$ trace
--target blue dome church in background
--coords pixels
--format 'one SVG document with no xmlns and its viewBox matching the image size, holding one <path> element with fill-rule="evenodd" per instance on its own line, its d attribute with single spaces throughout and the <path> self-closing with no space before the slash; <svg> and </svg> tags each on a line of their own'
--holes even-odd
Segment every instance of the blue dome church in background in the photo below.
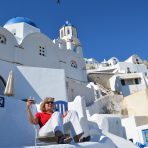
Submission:
<svg viewBox="0 0 148 148">
<path fill-rule="evenodd" d="M 17 40 L 19 44 L 20 43 L 21 43 L 23 39 L 27 36 L 32 33 L 40 33 L 40 30 L 34 22 L 28 18 L 24 17 L 16 17 L 12 18 L 6 22 L 6 23 L 3 27 L 13 34 Z"/>
<path fill-rule="evenodd" d="M 7 21 L 5 25 L 9 25 L 17 23 L 23 23 L 23 22 L 28 24 L 34 27 L 38 28 L 36 24 L 31 20 L 29 18 L 23 17 L 16 17 L 14 18 L 13 18 Z"/>
</svg>

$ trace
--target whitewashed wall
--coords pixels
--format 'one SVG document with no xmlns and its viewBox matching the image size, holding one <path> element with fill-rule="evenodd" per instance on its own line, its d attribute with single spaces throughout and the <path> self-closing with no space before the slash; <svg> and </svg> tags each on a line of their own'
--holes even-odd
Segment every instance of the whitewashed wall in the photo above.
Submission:
<svg viewBox="0 0 148 148">
<path fill-rule="evenodd" d="M 1 52 L 0 57 L 0 59 L 8 61 L 14 61 L 15 47 L 15 45 L 19 45 L 18 44 L 15 38 L 10 32 L 5 29 L 0 27 L 0 34 L 5 36 L 6 40 L 6 44 L 4 44 L 0 43 L 0 54 Z"/>
<path fill-rule="evenodd" d="M 125 62 L 119 62 L 117 65 L 119 69 L 119 73 L 120 72 L 124 71 L 127 72 L 127 67 L 129 67 L 131 72 L 142 72 L 143 73 L 148 72 L 148 68 L 147 70 L 146 65 L 142 64 L 136 64 Z"/>
<path fill-rule="evenodd" d="M 53 97 L 57 99 L 55 100 L 67 100 L 66 90 L 65 81 L 65 75 L 64 70 L 58 69 L 41 68 L 37 67 L 32 67 L 18 66 L 16 72 L 17 81 L 16 84 L 15 89 L 16 87 L 16 97 L 20 98 L 30 96 L 30 95 L 36 97 L 38 98 L 36 99 L 43 99 L 46 97 Z"/>
<path fill-rule="evenodd" d="M 55 48 L 54 43 L 46 36 L 40 33 L 32 33 L 25 38 L 21 44 L 24 48 L 23 51 L 21 48 L 16 54 L 16 61 L 18 61 L 24 65 L 31 66 L 45 67 L 52 68 L 58 68 L 59 66 L 58 61 L 57 48 Z M 39 55 L 40 51 L 41 50 L 44 50 L 45 56 L 43 56 Z M 41 47 L 41 49 L 39 48 Z M 43 48 L 45 49 L 42 49 Z"/>
<path fill-rule="evenodd" d="M 127 139 L 133 139 L 133 141 L 134 143 L 139 142 L 140 142 L 139 132 L 138 132 L 135 121 L 135 117 L 134 116 L 130 116 L 132 117 L 122 119 L 122 121 L 121 121 L 123 126 L 125 127 Z"/>
<path fill-rule="evenodd" d="M 2 107 L 0 107 L 0 116 L 1 120 L 0 125 L 0 147 L 16 147 L 29 146 L 34 145 L 34 140 L 35 132 L 34 128 L 29 122 L 27 118 L 26 107 L 26 103 L 17 99 L 18 98 L 9 97 L 5 97 L 5 105 L 2 109 Z"/>
<path fill-rule="evenodd" d="M 142 72 L 141 73 L 137 73 L 141 79 L 141 82 L 139 84 L 125 85 L 124 86 L 121 84 L 121 80 L 120 77 L 124 76 L 124 74 L 120 74 L 112 76 L 109 80 L 111 90 L 113 91 L 117 91 L 122 93 L 123 96 L 126 96 L 142 90 L 145 89 L 146 89 L 147 85 L 143 75 Z"/>
<path fill-rule="evenodd" d="M 78 54 L 70 50 L 64 50 L 60 49 L 62 50 L 58 50 L 59 62 L 60 60 L 59 64 L 60 62 L 60 68 L 65 69 L 65 72 L 67 77 L 75 79 L 81 81 L 85 81 L 85 82 L 87 81 L 87 77 L 85 67 L 85 62 L 83 58 L 84 57 L 82 57 Z M 71 62 L 72 60 L 76 61 L 77 64 L 77 68 L 71 67 Z"/>
<path fill-rule="evenodd" d="M 58 68 L 65 69 L 65 72 L 66 76 L 75 79 L 82 81 L 87 81 L 87 78 L 85 68 L 85 64 L 84 60 L 82 56 L 72 51 L 64 49 L 60 49 L 56 44 L 45 35 L 41 33 L 37 32 L 32 34 L 30 29 L 30 34 L 25 37 L 20 45 L 19 46 L 14 36 L 7 30 L 3 28 L 0 28 L 0 34 L 4 35 L 6 37 L 7 43 L 6 45 L 2 44 L 0 44 L 0 53 L 1 51 L 0 59 L 4 59 L 5 60 L 10 61 L 29 66 L 45 67 L 52 68 Z M 75 68 L 71 67 L 71 62 L 72 60 L 76 61 L 77 65 L 77 68 Z M 40 50 L 44 50 L 45 56 L 43 56 L 39 55 L 40 51 Z"/>
<path fill-rule="evenodd" d="M 73 101 L 76 96 L 80 95 L 80 96 L 84 97 L 85 101 L 86 101 L 86 105 L 90 104 L 95 100 L 94 91 L 94 90 L 87 87 L 86 88 L 86 83 L 78 82 L 74 80 L 70 79 L 67 78 L 66 81 L 67 94 L 68 98 L 69 101 Z"/>
</svg>

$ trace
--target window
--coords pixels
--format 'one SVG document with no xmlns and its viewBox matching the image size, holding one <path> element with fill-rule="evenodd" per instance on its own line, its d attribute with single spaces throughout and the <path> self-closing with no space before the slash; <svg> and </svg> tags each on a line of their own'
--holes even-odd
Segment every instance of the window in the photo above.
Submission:
<svg viewBox="0 0 148 148">
<path fill-rule="evenodd" d="M 140 64 L 138 59 L 136 59 L 136 63 L 139 64 Z"/>
<path fill-rule="evenodd" d="M 139 84 L 138 78 L 135 79 L 135 84 Z"/>
<path fill-rule="evenodd" d="M 146 138 L 146 142 L 148 142 L 148 132 L 146 132 L 144 133 Z"/>
<path fill-rule="evenodd" d="M 70 30 L 68 28 L 67 33 L 68 34 L 70 34 Z"/>
<path fill-rule="evenodd" d="M 148 147 L 148 129 L 143 129 L 145 130 L 142 130 L 143 139 L 145 147 Z"/>
<path fill-rule="evenodd" d="M 130 69 L 131 68 L 127 67 L 127 73 L 131 73 Z"/>
<path fill-rule="evenodd" d="M 113 65 L 116 65 L 117 64 L 117 60 L 115 59 L 113 59 Z"/>
<path fill-rule="evenodd" d="M 46 56 L 45 53 L 45 47 L 41 46 L 39 46 L 39 55 L 42 56 Z"/>
<path fill-rule="evenodd" d="M 5 44 L 6 44 L 6 40 L 5 36 L 0 34 L 0 43 Z"/>
<path fill-rule="evenodd" d="M 121 82 L 121 83 L 124 87 L 125 84 L 125 80 L 122 79 Z"/>
<path fill-rule="evenodd" d="M 126 81 L 126 85 L 134 85 L 134 81 L 133 80 L 135 79 L 127 79 Z"/>
<path fill-rule="evenodd" d="M 76 68 L 77 68 L 77 64 L 76 61 L 72 60 L 71 63 L 71 67 Z"/>
<path fill-rule="evenodd" d="M 122 85 L 131 85 L 140 84 L 141 83 L 141 79 L 140 78 L 136 78 L 134 79 L 122 79 L 121 82 Z"/>
</svg>

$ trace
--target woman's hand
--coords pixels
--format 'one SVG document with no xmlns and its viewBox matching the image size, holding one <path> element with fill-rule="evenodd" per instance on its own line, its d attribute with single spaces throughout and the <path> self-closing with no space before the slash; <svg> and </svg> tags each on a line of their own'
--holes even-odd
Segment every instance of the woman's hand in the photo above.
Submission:
<svg viewBox="0 0 148 148">
<path fill-rule="evenodd" d="M 31 110 L 31 106 L 34 102 L 33 101 L 35 100 L 30 100 L 32 99 L 28 98 L 26 103 L 27 107 L 28 118 L 31 123 L 34 124 L 38 124 L 38 119 L 34 117 Z"/>
<path fill-rule="evenodd" d="M 27 108 L 30 108 L 33 103 L 33 100 L 27 99 L 26 106 L 27 104 Z"/>
</svg>

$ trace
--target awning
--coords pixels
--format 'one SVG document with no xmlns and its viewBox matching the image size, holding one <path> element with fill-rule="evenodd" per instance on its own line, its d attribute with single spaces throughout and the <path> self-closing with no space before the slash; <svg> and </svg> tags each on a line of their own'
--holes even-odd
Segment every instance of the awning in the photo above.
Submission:
<svg viewBox="0 0 148 148">
<path fill-rule="evenodd" d="M 123 74 L 119 76 L 121 80 L 122 79 L 130 79 L 141 78 L 141 76 L 139 74 L 135 73 L 130 73 L 126 74 Z"/>
</svg>

